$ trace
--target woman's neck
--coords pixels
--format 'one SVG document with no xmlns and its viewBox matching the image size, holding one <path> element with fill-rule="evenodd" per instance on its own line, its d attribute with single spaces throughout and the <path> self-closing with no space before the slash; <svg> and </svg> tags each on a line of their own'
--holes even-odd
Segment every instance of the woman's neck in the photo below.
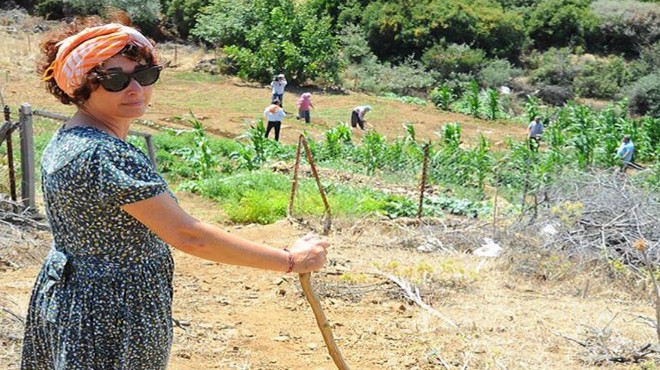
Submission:
<svg viewBox="0 0 660 370">
<path fill-rule="evenodd" d="M 66 126 L 91 126 L 99 129 L 109 134 L 122 140 L 126 140 L 128 133 L 128 129 L 130 124 L 130 120 L 126 120 L 126 122 L 118 122 L 114 120 L 105 119 L 84 106 L 81 106 Z"/>
</svg>

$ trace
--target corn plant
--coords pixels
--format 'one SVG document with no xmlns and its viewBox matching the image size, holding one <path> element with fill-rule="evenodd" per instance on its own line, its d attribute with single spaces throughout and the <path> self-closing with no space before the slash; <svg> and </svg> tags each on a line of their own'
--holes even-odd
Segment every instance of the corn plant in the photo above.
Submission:
<svg viewBox="0 0 660 370">
<path fill-rule="evenodd" d="M 450 123 L 443 126 L 441 134 L 441 139 L 444 145 L 449 148 L 453 150 L 458 148 L 461 142 L 461 133 L 462 129 L 460 123 Z"/>
<path fill-rule="evenodd" d="M 489 151 L 489 140 L 482 134 L 480 134 L 478 144 L 475 148 L 466 153 L 466 158 L 469 158 L 469 166 L 472 170 L 472 174 L 476 179 L 476 184 L 479 190 L 483 192 L 487 176 L 491 173 L 494 164 L 494 160 Z"/>
<path fill-rule="evenodd" d="M 461 141 L 461 126 L 457 123 L 451 123 L 444 126 L 440 132 L 441 140 L 441 146 L 440 150 L 430 156 L 429 172 L 431 180 L 436 181 L 444 181 L 462 185 L 466 183 L 471 172 L 469 165 L 470 161 L 469 157 L 465 155 L 465 151 L 460 147 Z"/>
<path fill-rule="evenodd" d="M 408 122 L 404 124 L 405 137 L 404 142 L 409 143 L 416 144 L 416 132 L 413 124 Z"/>
<path fill-rule="evenodd" d="M 527 118 L 527 122 L 529 122 L 535 118 L 535 117 L 540 116 L 540 114 L 539 99 L 535 97 L 530 95 L 529 97 L 528 95 L 527 101 L 525 105 L 526 116 Z"/>
<path fill-rule="evenodd" d="M 571 130 L 573 134 L 572 143 L 575 149 L 579 166 L 584 169 L 593 165 L 594 159 L 594 155 L 597 139 L 595 132 L 595 119 L 591 110 L 589 107 L 581 105 L 573 105 L 571 108 L 572 121 Z"/>
<path fill-rule="evenodd" d="M 606 109 L 602 111 L 598 118 L 597 133 L 600 138 L 600 146 L 597 151 L 597 161 L 609 167 L 615 166 L 617 162 L 617 158 L 613 154 L 616 152 L 621 140 L 623 129 L 622 121 L 626 121 L 624 117 L 623 120 L 613 105 L 609 105 Z"/>
<path fill-rule="evenodd" d="M 371 130 L 364 135 L 362 146 L 358 152 L 358 161 L 362 162 L 366 165 L 367 175 L 373 175 L 377 169 L 383 166 L 384 162 L 387 145 L 385 138 L 380 134 L 375 131 Z"/>
<path fill-rule="evenodd" d="M 454 99 L 454 95 L 453 95 L 452 90 L 448 85 L 444 84 L 432 90 L 430 94 L 430 98 L 435 106 L 439 107 L 443 110 L 448 111 L 450 108 L 450 106 Z"/>
<path fill-rule="evenodd" d="M 470 83 L 468 89 L 466 93 L 466 98 L 468 103 L 470 114 L 475 117 L 480 117 L 481 105 L 480 94 L 480 90 L 477 82 L 473 80 Z"/>
<path fill-rule="evenodd" d="M 174 151 L 173 154 L 181 156 L 195 168 L 198 178 L 207 178 L 212 174 L 218 164 L 217 156 L 214 154 L 209 146 L 209 141 L 202 124 L 191 112 L 192 118 L 188 121 L 191 123 L 193 130 L 195 147 L 191 148 L 181 148 Z"/>
<path fill-rule="evenodd" d="M 247 139 L 248 143 L 242 145 L 240 149 L 230 154 L 230 158 L 237 161 L 239 168 L 244 168 L 250 170 L 258 169 L 267 159 L 267 149 L 269 140 L 265 136 L 265 128 L 263 120 L 261 119 L 257 121 L 255 126 L 251 126 L 245 133 L 236 138 L 239 140 Z"/>
<path fill-rule="evenodd" d="M 495 89 L 489 89 L 486 91 L 487 97 L 487 118 L 491 120 L 495 120 L 497 119 L 501 109 L 499 101 L 499 92 Z"/>
<path fill-rule="evenodd" d="M 640 150 L 640 159 L 648 161 L 660 161 L 660 118 L 652 117 L 643 117 L 639 123 L 641 127 L 642 134 L 639 140 L 640 146 L 642 150 Z"/>
<path fill-rule="evenodd" d="M 351 131 L 346 125 L 340 125 L 332 129 L 325 131 L 326 142 L 322 151 L 323 155 L 320 159 L 338 159 L 345 150 L 351 143 Z"/>
</svg>

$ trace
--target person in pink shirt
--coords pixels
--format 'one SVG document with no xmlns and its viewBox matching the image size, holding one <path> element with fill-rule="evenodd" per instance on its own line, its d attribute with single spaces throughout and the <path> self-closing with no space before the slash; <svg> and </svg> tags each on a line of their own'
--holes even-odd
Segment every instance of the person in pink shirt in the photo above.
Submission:
<svg viewBox="0 0 660 370">
<path fill-rule="evenodd" d="M 300 98 L 298 99 L 297 104 L 299 112 L 296 118 L 297 119 L 305 118 L 305 123 L 309 124 L 311 119 L 311 113 L 310 115 L 311 108 L 315 108 L 311 100 L 312 93 L 307 92 L 302 94 Z"/>
</svg>

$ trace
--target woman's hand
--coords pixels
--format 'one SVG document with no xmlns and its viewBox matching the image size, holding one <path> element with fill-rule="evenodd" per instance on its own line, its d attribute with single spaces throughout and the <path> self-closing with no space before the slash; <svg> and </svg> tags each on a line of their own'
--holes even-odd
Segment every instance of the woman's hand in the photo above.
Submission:
<svg viewBox="0 0 660 370">
<path fill-rule="evenodd" d="M 314 271 L 322 268 L 325 264 L 327 260 L 327 248 L 331 245 L 328 241 L 315 234 L 311 233 L 297 240 L 293 246 L 289 250 L 293 257 L 294 261 L 294 267 L 293 272 L 302 273 Z"/>
</svg>

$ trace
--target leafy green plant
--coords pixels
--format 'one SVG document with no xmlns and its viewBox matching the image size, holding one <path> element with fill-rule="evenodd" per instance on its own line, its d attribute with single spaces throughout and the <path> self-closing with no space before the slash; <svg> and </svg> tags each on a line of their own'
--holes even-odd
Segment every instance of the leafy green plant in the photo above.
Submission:
<svg viewBox="0 0 660 370">
<path fill-rule="evenodd" d="M 197 178 L 206 178 L 213 172 L 218 164 L 217 158 L 209 146 L 209 140 L 204 130 L 202 123 L 191 112 L 192 118 L 188 121 L 192 125 L 194 137 L 194 147 L 186 147 L 177 149 L 172 153 L 181 156 L 190 163 L 197 173 Z"/>
<path fill-rule="evenodd" d="M 377 169 L 383 166 L 386 152 L 387 144 L 383 136 L 375 131 L 371 130 L 364 135 L 362 146 L 358 151 L 359 155 L 363 158 L 359 159 L 365 163 L 368 175 L 373 175 Z"/>
<path fill-rule="evenodd" d="M 453 101 L 454 97 L 451 89 L 448 85 L 444 84 L 433 89 L 429 95 L 429 97 L 435 106 L 439 107 L 447 112 L 450 108 L 450 106 Z"/>
<path fill-rule="evenodd" d="M 324 134 L 326 139 L 326 141 L 322 151 L 323 154 L 321 159 L 333 159 L 340 158 L 341 154 L 348 149 L 346 148 L 352 147 L 351 142 L 351 131 L 349 127 L 345 125 L 339 125 L 332 129 L 326 130 Z"/>
<path fill-rule="evenodd" d="M 479 87 L 476 81 L 472 81 L 469 86 L 468 92 L 467 90 L 466 95 L 466 99 L 468 103 L 469 107 L 470 114 L 475 117 L 480 117 L 481 106 L 480 91 Z"/>
<path fill-rule="evenodd" d="M 501 112 L 501 108 L 499 100 L 499 92 L 494 89 L 489 89 L 486 91 L 487 97 L 487 118 L 491 120 L 496 120 Z"/>
<path fill-rule="evenodd" d="M 529 95 L 526 102 L 525 107 L 527 122 L 531 122 L 535 117 L 540 116 L 539 99 L 533 96 Z"/>
<path fill-rule="evenodd" d="M 472 169 L 472 173 L 475 178 L 476 185 L 479 190 L 483 191 L 486 181 L 487 176 L 492 173 L 492 169 L 494 165 L 494 160 L 489 151 L 489 143 L 487 138 L 481 133 L 479 137 L 478 145 L 467 153 L 467 157 L 470 158 L 469 164 Z"/>
<path fill-rule="evenodd" d="M 385 198 L 384 203 L 382 209 L 386 216 L 392 219 L 394 218 L 407 217 L 416 217 L 418 210 L 418 206 L 414 200 L 408 198 L 397 196 L 389 196 Z"/>
<path fill-rule="evenodd" d="M 594 153 L 597 141 L 596 135 L 594 135 L 595 121 L 592 111 L 589 107 L 581 105 L 573 105 L 571 110 L 572 120 L 571 130 L 573 135 L 572 142 L 573 147 L 576 149 L 577 158 L 579 166 L 584 169 L 589 167 L 593 164 L 594 158 Z"/>
</svg>

